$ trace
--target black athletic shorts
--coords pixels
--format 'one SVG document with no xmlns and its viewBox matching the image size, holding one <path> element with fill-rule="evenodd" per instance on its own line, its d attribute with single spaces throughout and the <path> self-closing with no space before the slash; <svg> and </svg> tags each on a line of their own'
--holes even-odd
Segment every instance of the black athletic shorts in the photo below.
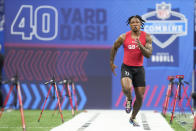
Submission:
<svg viewBox="0 0 196 131">
<path fill-rule="evenodd" d="M 132 81 L 133 86 L 136 87 L 145 87 L 145 71 L 143 66 L 128 66 L 124 64 L 122 64 L 121 69 L 121 78 L 125 77 L 129 77 Z"/>
</svg>

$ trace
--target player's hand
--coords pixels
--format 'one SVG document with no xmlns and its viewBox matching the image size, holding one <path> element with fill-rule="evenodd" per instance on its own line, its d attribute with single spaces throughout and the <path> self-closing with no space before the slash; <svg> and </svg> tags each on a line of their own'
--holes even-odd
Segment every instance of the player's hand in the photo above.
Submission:
<svg viewBox="0 0 196 131">
<path fill-rule="evenodd" d="M 141 43 L 139 39 L 140 38 L 136 38 L 137 46 L 140 48 L 142 44 Z"/>
<path fill-rule="evenodd" d="M 113 73 L 116 77 L 115 67 L 116 68 L 118 67 L 114 64 L 112 62 L 110 65 Z"/>
</svg>

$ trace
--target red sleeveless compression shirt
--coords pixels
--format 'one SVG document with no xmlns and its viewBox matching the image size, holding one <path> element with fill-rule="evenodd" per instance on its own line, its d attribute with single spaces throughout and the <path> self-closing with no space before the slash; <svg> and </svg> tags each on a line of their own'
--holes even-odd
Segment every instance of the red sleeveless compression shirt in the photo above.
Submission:
<svg viewBox="0 0 196 131">
<path fill-rule="evenodd" d="M 126 33 L 126 34 L 123 46 L 124 48 L 124 54 L 123 63 L 128 66 L 143 66 L 143 59 L 144 55 L 143 57 L 141 50 L 137 46 L 135 39 L 134 40 L 131 36 L 131 31 L 127 32 Z M 141 43 L 141 44 L 145 46 L 146 42 L 146 33 L 143 31 L 141 31 L 139 39 Z"/>
</svg>

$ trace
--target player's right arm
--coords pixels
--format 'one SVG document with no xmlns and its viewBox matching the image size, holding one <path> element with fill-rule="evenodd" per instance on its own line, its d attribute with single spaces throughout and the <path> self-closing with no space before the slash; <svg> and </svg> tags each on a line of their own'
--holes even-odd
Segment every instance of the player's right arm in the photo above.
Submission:
<svg viewBox="0 0 196 131">
<path fill-rule="evenodd" d="M 110 64 L 112 71 L 114 74 L 115 75 L 116 75 L 115 71 L 115 67 L 116 68 L 118 67 L 114 64 L 114 60 L 118 49 L 123 43 L 125 38 L 125 34 L 121 34 L 116 41 L 115 41 L 113 46 L 111 50 L 110 60 Z"/>
</svg>

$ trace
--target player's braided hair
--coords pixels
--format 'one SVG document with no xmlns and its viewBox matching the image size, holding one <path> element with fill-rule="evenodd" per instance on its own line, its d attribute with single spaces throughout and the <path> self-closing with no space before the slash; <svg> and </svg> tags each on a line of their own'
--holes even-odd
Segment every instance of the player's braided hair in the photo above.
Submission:
<svg viewBox="0 0 196 131">
<path fill-rule="evenodd" d="M 145 20 L 143 20 L 141 16 L 137 15 L 135 16 L 133 16 L 129 17 L 126 23 L 128 24 L 126 25 L 129 25 L 132 18 L 138 18 L 140 20 L 141 24 L 141 29 L 145 28 L 144 27 Z"/>
</svg>

